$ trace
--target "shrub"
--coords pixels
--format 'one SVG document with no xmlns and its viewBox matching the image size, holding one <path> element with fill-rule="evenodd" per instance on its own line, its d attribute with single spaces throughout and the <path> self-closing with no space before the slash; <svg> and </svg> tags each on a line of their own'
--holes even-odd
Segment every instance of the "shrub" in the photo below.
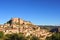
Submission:
<svg viewBox="0 0 60 40">
<path fill-rule="evenodd" d="M 1 30 L 0 33 L 0 38 L 3 38 L 4 34 Z"/>
<path fill-rule="evenodd" d="M 33 36 L 32 35 L 31 40 L 39 40 L 39 38 L 35 36 Z"/>
<path fill-rule="evenodd" d="M 46 40 L 60 40 L 60 33 L 54 33 L 51 37 L 47 37 Z"/>
</svg>

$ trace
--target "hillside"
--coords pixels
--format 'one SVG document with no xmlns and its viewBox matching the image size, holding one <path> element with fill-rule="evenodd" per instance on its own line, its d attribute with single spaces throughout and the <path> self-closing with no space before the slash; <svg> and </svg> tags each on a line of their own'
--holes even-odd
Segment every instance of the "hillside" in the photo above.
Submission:
<svg viewBox="0 0 60 40">
<path fill-rule="evenodd" d="M 41 28 L 46 29 L 50 31 L 51 32 L 60 32 L 60 26 L 52 26 L 44 25 L 46 26 L 41 25 L 43 26 L 39 25 L 37 25 Z"/>
<path fill-rule="evenodd" d="M 18 33 L 22 33 L 24 36 L 28 37 L 26 36 L 33 36 L 33 35 L 38 37 L 42 40 L 45 40 L 47 38 L 45 37 L 50 37 L 52 35 L 52 31 L 51 33 L 50 30 L 47 29 L 47 26 L 46 28 L 41 26 L 35 25 L 29 21 L 26 21 L 22 19 L 18 18 L 13 18 L 11 19 L 4 24 L 2 25 L 0 25 L 0 31 L 3 31 L 5 35 L 6 34 Z"/>
</svg>

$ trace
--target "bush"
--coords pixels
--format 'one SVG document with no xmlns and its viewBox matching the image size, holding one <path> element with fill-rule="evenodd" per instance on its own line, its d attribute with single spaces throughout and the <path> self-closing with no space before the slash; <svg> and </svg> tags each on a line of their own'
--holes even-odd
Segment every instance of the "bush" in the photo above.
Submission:
<svg viewBox="0 0 60 40">
<path fill-rule="evenodd" d="M 5 36 L 4 40 L 18 40 L 18 35 L 16 34 L 9 34 L 5 35 Z"/>
<path fill-rule="evenodd" d="M 18 34 L 19 36 L 19 40 L 27 40 L 27 38 L 22 34 Z"/>
<path fill-rule="evenodd" d="M 5 36 L 4 40 L 28 40 L 21 34 L 9 34 L 5 35 Z"/>
<path fill-rule="evenodd" d="M 51 37 L 47 37 L 46 40 L 60 40 L 60 33 L 54 33 Z"/>
<path fill-rule="evenodd" d="M 4 34 L 1 30 L 0 33 L 0 38 L 3 38 Z"/>
<path fill-rule="evenodd" d="M 39 40 L 39 38 L 35 36 L 33 36 L 32 35 L 31 40 Z"/>
</svg>

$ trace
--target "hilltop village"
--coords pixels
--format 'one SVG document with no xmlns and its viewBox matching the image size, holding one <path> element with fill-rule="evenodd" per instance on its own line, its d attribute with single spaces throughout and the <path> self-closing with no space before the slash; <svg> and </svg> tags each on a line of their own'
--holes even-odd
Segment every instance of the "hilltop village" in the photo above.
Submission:
<svg viewBox="0 0 60 40">
<path fill-rule="evenodd" d="M 27 37 L 28 36 L 34 35 L 38 37 L 43 40 L 47 37 L 49 37 L 53 34 L 46 29 L 42 29 L 38 26 L 33 24 L 29 21 L 26 21 L 22 19 L 18 18 L 13 18 L 9 20 L 9 21 L 2 25 L 0 25 L 0 31 L 3 31 L 5 35 L 6 34 L 19 33 L 21 33 L 25 36 Z"/>
</svg>

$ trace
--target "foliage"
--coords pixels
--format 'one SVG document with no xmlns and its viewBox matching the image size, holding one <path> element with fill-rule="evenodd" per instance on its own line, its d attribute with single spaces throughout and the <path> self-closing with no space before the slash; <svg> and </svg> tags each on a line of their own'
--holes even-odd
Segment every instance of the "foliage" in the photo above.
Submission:
<svg viewBox="0 0 60 40">
<path fill-rule="evenodd" d="M 19 39 L 20 40 L 27 40 L 25 36 L 24 35 L 20 33 L 19 35 L 18 33 L 19 37 L 18 35 Z"/>
<path fill-rule="evenodd" d="M 18 35 L 16 34 L 7 34 L 6 36 L 5 34 L 5 39 L 3 40 L 18 40 Z"/>
<path fill-rule="evenodd" d="M 4 34 L 1 30 L 0 33 L 0 38 L 3 38 Z"/>
<path fill-rule="evenodd" d="M 51 37 L 47 37 L 46 40 L 60 40 L 60 33 L 54 33 Z"/>
<path fill-rule="evenodd" d="M 26 38 L 21 34 L 9 34 L 5 35 L 5 36 L 4 40 L 26 40 Z"/>
<path fill-rule="evenodd" d="M 30 40 L 39 40 L 39 38 L 35 36 L 32 36 Z"/>
<path fill-rule="evenodd" d="M 13 33 L 15 34 L 8 34 L 4 35 L 3 32 L 0 32 L 0 40 L 39 40 L 39 38 L 35 36 L 30 36 L 26 37 L 21 33 L 17 34 Z"/>
</svg>

